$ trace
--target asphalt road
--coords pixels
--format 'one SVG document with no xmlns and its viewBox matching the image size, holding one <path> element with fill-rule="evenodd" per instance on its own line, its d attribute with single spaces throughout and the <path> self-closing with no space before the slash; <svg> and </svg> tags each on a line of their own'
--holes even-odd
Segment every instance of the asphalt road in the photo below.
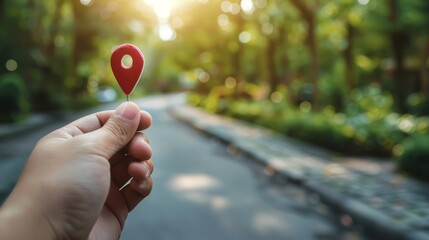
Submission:
<svg viewBox="0 0 429 240">
<path fill-rule="evenodd" d="M 184 240 L 215 239 L 289 239 L 293 240 L 320 239 L 343 239 L 348 240 L 363 239 L 360 227 L 351 224 L 346 215 L 335 213 L 318 200 L 317 195 L 306 192 L 295 185 L 271 175 L 269 170 L 238 153 L 234 149 L 207 137 L 168 115 L 167 109 L 184 101 L 180 96 L 140 98 L 137 103 L 144 109 L 151 113 L 154 121 L 152 127 L 146 131 L 152 147 L 155 170 L 153 174 L 154 186 L 152 193 L 130 214 L 121 238 L 126 240 L 149 239 L 153 240 L 166 239 Z M 33 131 L 29 134 L 5 141 L 0 142 L 0 154 L 1 160 L 0 175 L 3 182 L 15 182 L 28 155 L 36 142 L 40 137 L 74 119 L 94 111 L 114 108 L 119 104 L 115 103 L 70 116 L 70 117 Z"/>
<path fill-rule="evenodd" d="M 166 109 L 183 101 L 180 96 L 171 98 L 154 98 L 137 102 L 152 114 L 154 121 L 152 127 L 147 131 L 153 151 L 153 160 L 155 164 L 153 192 L 129 217 L 121 239 L 127 240 L 148 239 L 182 240 L 213 239 L 363 239 L 357 227 L 343 228 L 338 222 L 347 220 L 347 215 L 337 215 L 318 201 L 317 197 L 282 179 L 270 176 L 270 171 L 239 154 L 232 148 L 210 138 L 173 118 L 167 113 Z"/>
</svg>

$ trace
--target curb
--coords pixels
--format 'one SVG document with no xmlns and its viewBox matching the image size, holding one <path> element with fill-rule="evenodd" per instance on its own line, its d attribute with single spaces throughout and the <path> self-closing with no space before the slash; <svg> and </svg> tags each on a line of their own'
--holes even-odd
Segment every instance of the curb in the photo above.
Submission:
<svg viewBox="0 0 429 240">
<path fill-rule="evenodd" d="M 216 130 L 208 124 L 202 124 L 194 117 L 180 113 L 180 107 L 168 109 L 168 112 L 177 119 L 208 135 L 217 139 L 226 144 L 231 144 L 244 153 L 256 161 L 271 167 L 278 173 L 300 186 L 320 196 L 321 200 L 333 208 L 346 213 L 350 215 L 365 227 L 366 231 L 376 238 L 398 240 L 422 240 L 429 239 L 427 234 L 417 231 L 399 223 L 388 217 L 378 210 L 374 210 L 365 204 L 343 195 L 338 191 L 330 189 L 314 180 L 305 178 L 305 177 L 287 169 L 275 166 L 264 154 L 254 150 L 255 149 L 239 142 L 234 138 L 233 133 L 226 131 L 222 131 Z M 219 117 L 232 122 L 242 122 L 238 120 L 234 120 L 224 117 Z M 185 108 L 193 108 L 186 105 Z M 250 125 L 246 123 L 244 125 Z"/>
</svg>

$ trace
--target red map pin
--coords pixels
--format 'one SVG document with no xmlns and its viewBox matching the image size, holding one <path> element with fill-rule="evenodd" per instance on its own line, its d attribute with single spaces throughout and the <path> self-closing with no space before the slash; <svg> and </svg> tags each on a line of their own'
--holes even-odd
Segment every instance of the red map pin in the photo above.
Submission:
<svg viewBox="0 0 429 240">
<path fill-rule="evenodd" d="M 111 62 L 111 67 L 115 77 L 120 86 L 123 91 L 127 96 L 127 99 L 137 84 L 140 78 L 143 71 L 144 65 L 144 58 L 143 54 L 140 49 L 133 45 L 129 44 L 124 44 L 119 46 L 113 51 L 110 62 Z M 128 55 L 132 58 L 132 63 L 129 67 L 125 66 L 122 62 L 123 58 Z"/>
</svg>

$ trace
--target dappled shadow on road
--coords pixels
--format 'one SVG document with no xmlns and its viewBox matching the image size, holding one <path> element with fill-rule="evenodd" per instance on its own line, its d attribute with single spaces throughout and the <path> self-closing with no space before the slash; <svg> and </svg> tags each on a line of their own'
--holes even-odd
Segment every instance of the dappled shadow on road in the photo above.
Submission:
<svg viewBox="0 0 429 240">
<path fill-rule="evenodd" d="M 231 160 L 250 171 L 253 180 L 249 186 L 257 191 L 258 202 L 272 210 L 246 211 L 246 206 L 256 199 L 246 199 L 246 185 L 250 183 L 242 183 L 242 187 L 230 190 L 222 176 L 204 173 L 196 170 L 191 173 L 171 176 L 168 185 L 170 189 L 178 194 L 182 200 L 205 208 L 209 208 L 213 215 L 217 215 L 224 225 L 239 225 L 248 224 L 258 236 L 270 236 L 275 239 L 287 232 L 297 232 L 297 223 L 314 224 L 306 229 L 299 229 L 298 231 L 308 231 L 313 239 L 324 239 L 355 240 L 370 239 L 365 234 L 363 227 L 348 215 L 329 208 L 316 193 L 309 192 L 295 183 L 290 181 L 270 167 L 254 161 L 250 157 L 243 154 L 234 147 L 216 143 L 211 143 L 216 146 L 213 154 L 221 157 L 228 155 Z M 228 217 L 228 212 L 237 215 L 241 215 L 241 223 L 233 223 Z M 261 238 L 255 236 L 255 240 Z"/>
<path fill-rule="evenodd" d="M 222 187 L 221 183 L 215 178 L 211 177 L 207 175 L 199 174 L 190 174 L 186 175 L 180 175 L 173 177 L 170 183 L 170 188 L 174 191 L 176 191 L 180 193 L 184 199 L 197 204 L 201 204 L 208 205 L 214 211 L 218 211 L 223 210 L 228 207 L 229 201 L 225 197 L 219 196 L 212 196 L 210 193 L 211 190 Z"/>
</svg>

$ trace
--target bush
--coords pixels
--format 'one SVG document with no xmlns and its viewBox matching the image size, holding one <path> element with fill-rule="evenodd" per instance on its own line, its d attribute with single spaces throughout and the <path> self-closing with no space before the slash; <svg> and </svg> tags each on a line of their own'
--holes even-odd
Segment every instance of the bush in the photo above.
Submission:
<svg viewBox="0 0 429 240">
<path fill-rule="evenodd" d="M 414 135 L 408 139 L 403 142 L 402 147 L 403 153 L 399 156 L 398 163 L 398 167 L 402 170 L 416 177 L 424 180 L 429 181 L 429 135 Z"/>
<path fill-rule="evenodd" d="M 289 136 L 324 147 L 337 152 L 348 153 L 356 152 L 352 136 L 348 132 L 348 127 L 344 124 L 336 123 L 326 116 L 321 114 L 304 113 L 297 112 L 289 114 L 292 116 L 284 120 L 282 133 Z"/>
<path fill-rule="evenodd" d="M 226 114 L 231 117 L 237 118 L 248 122 L 254 122 L 262 116 L 264 116 L 264 104 L 262 103 L 257 102 L 249 103 L 249 101 L 242 100 L 238 100 L 236 101 L 230 102 L 227 107 L 227 112 Z"/>
<path fill-rule="evenodd" d="M 379 119 L 372 119 L 364 114 L 361 115 L 350 117 L 350 115 L 346 121 L 349 125 L 354 131 L 354 141 L 359 149 L 361 153 L 373 155 L 386 157 L 391 156 L 393 148 L 403 140 L 407 136 L 398 126 L 398 118 L 396 117 L 387 118 Z"/>
<path fill-rule="evenodd" d="M 82 94 L 73 101 L 70 101 L 69 106 L 72 110 L 80 110 L 92 107 L 97 106 L 99 103 L 97 99 L 94 95 L 86 94 Z"/>
<path fill-rule="evenodd" d="M 19 121 L 24 119 L 28 114 L 30 110 L 26 91 L 23 80 L 19 74 L 13 73 L 9 73 L 0 76 L 0 108 L 2 112 L 0 116 L 0 123 L 9 123 Z"/>
</svg>

